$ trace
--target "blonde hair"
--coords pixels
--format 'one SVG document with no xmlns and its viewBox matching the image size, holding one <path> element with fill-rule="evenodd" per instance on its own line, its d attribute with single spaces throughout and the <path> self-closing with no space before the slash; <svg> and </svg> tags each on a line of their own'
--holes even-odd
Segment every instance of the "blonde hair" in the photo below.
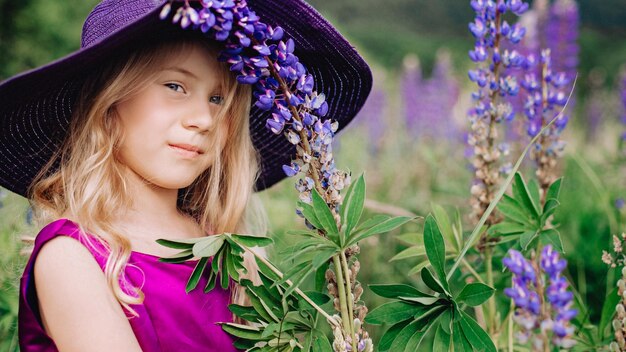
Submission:
<svg viewBox="0 0 626 352">
<path fill-rule="evenodd" d="M 105 274 L 109 286 L 122 306 L 135 315 L 139 315 L 129 305 L 142 303 L 144 298 L 140 288 L 134 288 L 135 295 L 126 294 L 119 286 L 131 252 L 130 242 L 112 222 L 112 217 L 118 209 L 128 209 L 133 202 L 127 195 L 127 184 L 117 154 L 123 133 L 115 108 L 116 104 L 141 91 L 156 74 L 166 60 L 179 57 L 185 48 L 195 45 L 204 46 L 217 57 L 218 49 L 212 42 L 193 34 L 178 34 L 174 36 L 162 36 L 157 40 L 137 45 L 119 55 L 108 65 L 85 81 L 73 110 L 70 127 L 64 142 L 34 180 L 29 189 L 28 197 L 34 212 L 34 220 L 41 228 L 67 212 L 74 216 L 86 241 L 94 250 L 98 251 L 85 233 L 93 234 L 98 243 L 108 249 Z M 220 64 L 224 103 L 216 119 L 228 125 L 227 143 L 212 165 L 189 186 L 179 192 L 178 210 L 195 220 L 204 230 L 213 233 L 232 232 L 266 234 L 266 216 L 260 202 L 254 199 L 254 185 L 259 173 L 259 157 L 253 145 L 249 131 L 249 118 L 251 102 L 251 89 L 249 85 L 239 84 L 225 62 Z M 249 302 L 243 287 L 234 285 L 230 302 L 245 305 Z M 250 257 L 246 257 L 247 278 L 259 283 L 256 263 Z M 237 317 L 233 316 L 234 321 L 241 322 Z"/>
</svg>

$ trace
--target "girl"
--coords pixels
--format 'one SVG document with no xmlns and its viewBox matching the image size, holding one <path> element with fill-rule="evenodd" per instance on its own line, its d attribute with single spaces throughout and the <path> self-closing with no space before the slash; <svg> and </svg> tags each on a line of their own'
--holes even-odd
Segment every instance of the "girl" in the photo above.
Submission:
<svg viewBox="0 0 626 352">
<path fill-rule="evenodd" d="M 234 351 L 233 340 L 214 323 L 234 321 L 227 305 L 245 303 L 245 292 L 234 282 L 227 291 L 218 287 L 206 294 L 199 289 L 186 294 L 184 288 L 198 260 L 177 264 L 158 262 L 158 258 L 177 253 L 154 242 L 158 238 L 179 239 L 194 238 L 225 232 L 265 234 L 262 209 L 253 202 L 252 193 L 267 188 L 284 177 L 280 165 L 288 163 L 295 151 L 292 144 L 264 129 L 267 114 L 252 107 L 252 86 L 238 83 L 228 65 L 217 60 L 222 43 L 208 39 L 198 31 L 185 31 L 158 17 L 166 1 L 144 0 L 104 0 L 93 10 L 84 23 L 81 50 L 48 65 L 14 77 L 0 84 L 0 185 L 28 198 L 41 227 L 20 283 L 19 334 L 21 351 Z M 371 87 L 371 72 L 352 46 L 314 10 L 300 0 L 281 1 L 280 8 L 268 1 L 250 1 L 250 5 L 265 22 L 285 26 L 285 35 L 304 48 L 294 53 L 315 75 L 315 86 L 329 94 L 329 114 L 343 127 L 361 107 Z M 246 256 L 247 278 L 258 282 L 253 258 Z M 315 30 L 315 39 L 307 38 Z"/>
</svg>

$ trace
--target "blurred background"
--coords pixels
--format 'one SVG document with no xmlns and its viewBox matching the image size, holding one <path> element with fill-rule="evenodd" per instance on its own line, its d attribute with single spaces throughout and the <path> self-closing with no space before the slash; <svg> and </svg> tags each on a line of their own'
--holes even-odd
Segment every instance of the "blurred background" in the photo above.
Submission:
<svg viewBox="0 0 626 352">
<path fill-rule="evenodd" d="M 433 201 L 451 212 L 457 208 L 469 230 L 471 172 L 466 144 L 468 124 L 467 113 L 472 104 L 470 94 L 475 88 L 467 76 L 468 69 L 474 66 L 467 53 L 475 44 L 467 26 L 475 16 L 467 0 L 311 0 L 310 4 L 319 11 L 347 37 L 372 66 L 375 84 L 365 106 L 348 129 L 342 132 L 335 147 L 335 158 L 339 168 L 352 171 L 353 177 L 365 172 L 367 184 L 367 213 L 385 212 L 398 215 L 407 212 L 426 216 Z M 568 273 L 590 310 L 592 322 L 598 320 L 607 285 L 607 267 L 601 260 L 602 250 L 611 247 L 611 235 L 625 232 L 626 160 L 623 145 L 626 120 L 626 0 L 542 0 L 530 2 L 543 15 L 544 24 L 533 35 L 543 45 L 551 48 L 554 68 L 578 75 L 570 109 L 570 123 L 564 132 L 565 156 L 558 162 L 564 180 L 560 206 L 555 218 L 564 241 L 565 256 L 569 261 Z M 0 80 L 66 55 L 79 48 L 82 22 L 97 1 L 0 0 Z M 33 236 L 39 231 L 32 226 L 27 200 L 0 188 L 0 350 L 16 351 L 17 288 L 26 258 L 19 255 L 21 234 Z M 363 284 L 401 282 L 412 283 L 417 278 L 408 274 L 419 262 L 419 258 L 393 258 L 410 245 L 397 235 L 420 231 L 419 225 L 407 225 L 399 232 L 371 238 L 361 246 L 359 279 Z M 283 230 L 304 227 L 294 211 L 297 195 L 292 178 L 258 195 L 266 206 L 270 222 L 270 235 L 278 242 L 269 255 L 274 262 L 284 265 L 276 253 L 291 242 Z M 511 128 L 511 162 L 515 160 L 529 139 Z M 383 302 L 366 289 L 363 298 L 371 310 Z M 382 331 L 377 327 L 370 327 L 375 342 Z M 521 168 L 530 178 L 529 166 Z"/>
</svg>

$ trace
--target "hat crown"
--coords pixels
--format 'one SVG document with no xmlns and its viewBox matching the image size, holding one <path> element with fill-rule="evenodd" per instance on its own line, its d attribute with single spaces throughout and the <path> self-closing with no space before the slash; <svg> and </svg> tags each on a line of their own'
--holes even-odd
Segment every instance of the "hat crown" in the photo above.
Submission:
<svg viewBox="0 0 626 352">
<path fill-rule="evenodd" d="M 130 24 L 140 17 L 160 6 L 166 1 L 163 0 L 104 0 L 95 6 L 86 19 L 83 26 L 81 41 L 81 48 L 89 47 L 97 43 Z"/>
</svg>

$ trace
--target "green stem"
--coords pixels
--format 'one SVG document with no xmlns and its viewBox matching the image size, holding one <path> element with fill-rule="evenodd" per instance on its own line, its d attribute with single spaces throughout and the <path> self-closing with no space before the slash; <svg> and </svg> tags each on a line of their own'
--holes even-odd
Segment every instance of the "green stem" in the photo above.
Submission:
<svg viewBox="0 0 626 352">
<path fill-rule="evenodd" d="M 316 304 L 305 294 L 299 288 L 295 288 L 295 292 L 297 293 L 306 301 L 326 318 L 332 324 L 339 327 L 339 323 L 331 316 L 326 313 L 323 309 Z M 277 275 L 282 279 L 284 275 L 281 271 L 274 266 L 262 256 L 259 255 L 251 249 L 240 243 L 236 243 L 240 246 L 246 251 L 251 253 L 262 262 L 266 265 Z M 286 280 L 286 283 L 291 286 L 293 286 L 293 282 L 290 280 Z"/>
<path fill-rule="evenodd" d="M 337 279 L 338 294 L 340 303 L 340 307 L 344 333 L 350 331 L 351 324 L 351 320 L 348 315 L 347 303 L 346 301 L 345 286 L 342 267 L 341 265 L 339 256 L 335 254 L 332 258 L 335 270 L 336 279 Z"/>
<path fill-rule="evenodd" d="M 570 99 L 574 88 L 573 87 L 566 103 L 563 107 L 560 113 L 555 116 L 547 125 L 543 127 L 535 137 L 528 143 L 512 169 L 509 175 L 486 210 L 481 217 L 478 223 L 473 230 L 468 240 L 465 244 L 447 275 L 447 279 L 450 279 L 471 245 L 475 241 L 487 219 L 491 214 L 513 180 L 515 174 L 519 168 L 523 159 L 542 133 L 546 131 L 559 117 L 561 117 Z M 576 78 L 573 86 L 576 87 Z"/>
<path fill-rule="evenodd" d="M 344 250 L 342 250 L 340 254 L 340 259 L 343 266 L 343 270 L 346 280 L 347 302 L 350 325 L 349 324 L 349 329 L 353 351 L 357 351 L 357 342 L 355 338 L 354 319 L 353 309 L 354 303 L 352 294 L 351 289 L 350 272 Z"/>
<path fill-rule="evenodd" d="M 487 285 L 494 288 L 493 279 L 492 256 L 492 249 L 488 244 L 485 248 L 485 257 L 486 271 Z M 494 294 L 488 299 L 488 307 L 489 307 L 487 319 L 489 332 L 493 334 L 495 330 L 495 318 L 494 320 L 496 310 Z"/>
<path fill-rule="evenodd" d="M 470 273 L 475 277 L 477 281 L 483 284 L 487 284 L 485 282 L 480 276 L 473 268 L 465 258 L 462 258 L 462 262 L 463 264 Z"/>
</svg>

